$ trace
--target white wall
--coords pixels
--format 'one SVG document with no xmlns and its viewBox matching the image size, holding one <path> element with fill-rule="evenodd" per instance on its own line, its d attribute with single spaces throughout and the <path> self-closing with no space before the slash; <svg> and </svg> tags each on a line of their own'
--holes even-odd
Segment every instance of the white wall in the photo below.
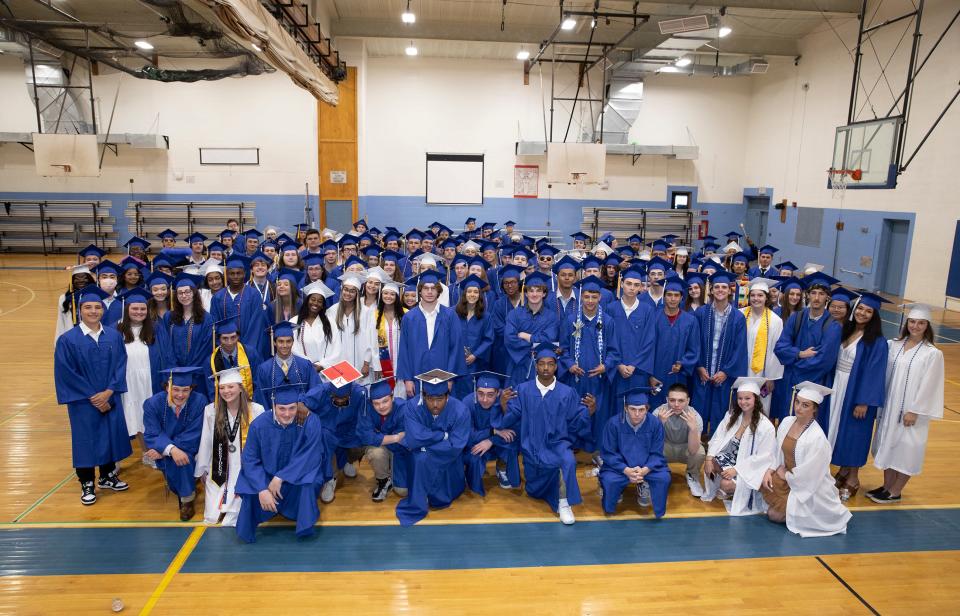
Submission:
<svg viewBox="0 0 960 616">
<path fill-rule="evenodd" d="M 905 295 L 912 299 L 942 305 L 956 221 L 960 216 L 960 175 L 956 172 L 960 126 L 960 108 L 953 106 L 893 190 L 847 190 L 843 200 L 834 199 L 826 186 L 826 171 L 831 164 L 835 128 L 846 123 L 852 75 L 852 60 L 836 35 L 827 27 L 801 41 L 802 60 L 795 68 L 792 62 L 777 62 L 768 74 L 755 80 L 746 150 L 745 185 L 774 187 L 775 200 L 786 198 L 803 206 L 868 210 L 917 212 Z M 960 57 L 960 31 L 954 26 L 922 72 L 915 85 L 906 150 L 908 156 L 956 90 L 960 74 L 956 58 Z M 928 0 L 924 11 L 920 57 L 925 55 L 957 9 L 954 0 Z M 895 93 L 903 87 L 911 29 L 886 72 Z M 907 25 L 905 21 L 878 32 L 873 40 L 881 59 L 886 61 Z M 869 46 L 864 48 L 864 87 L 869 91 L 875 83 L 879 67 Z M 870 97 L 879 114 L 885 113 L 894 101 L 882 79 Z M 856 44 L 856 22 L 837 29 L 848 48 Z M 902 4 L 882 8 L 876 22 L 902 14 Z"/>
<path fill-rule="evenodd" d="M 105 132 L 118 86 L 119 92 L 111 133 L 158 133 L 170 136 L 170 150 L 147 150 L 121 146 L 119 157 L 107 152 L 101 178 L 42 178 L 35 175 L 32 153 L 17 144 L 0 145 L 0 190 L 12 192 L 131 192 L 130 179 L 134 179 L 135 193 L 274 194 L 303 194 L 305 181 L 310 183 L 312 194 L 317 194 L 316 101 L 309 93 L 294 85 L 285 74 L 277 72 L 265 75 L 198 83 L 163 83 L 140 80 L 125 74 L 110 73 L 94 78 L 94 88 L 101 116 L 97 119 L 101 132 Z M 37 128 L 32 104 L 27 94 L 22 60 L 0 56 L 0 87 L 5 105 L 0 117 L 0 131 L 34 132 Z M 260 147 L 260 166 L 200 166 L 198 147 Z"/>
</svg>

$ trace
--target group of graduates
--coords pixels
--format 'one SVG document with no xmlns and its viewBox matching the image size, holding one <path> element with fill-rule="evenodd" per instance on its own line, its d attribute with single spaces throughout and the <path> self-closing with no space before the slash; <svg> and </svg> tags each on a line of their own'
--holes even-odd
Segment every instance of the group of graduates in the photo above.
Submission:
<svg viewBox="0 0 960 616">
<path fill-rule="evenodd" d="M 731 515 L 764 514 L 804 537 L 844 533 L 850 514 L 843 504 L 859 492 L 859 472 L 871 452 L 885 482 L 866 494 L 877 503 L 898 502 L 906 482 L 922 469 L 929 421 L 942 417 L 944 372 L 927 305 L 910 304 L 898 338 L 886 340 L 881 329 L 882 296 L 843 288 L 817 265 L 772 264 L 777 250 L 731 231 L 723 248 L 709 235 L 698 252 L 668 235 L 648 243 L 635 234 L 622 246 L 608 233 L 589 248 L 590 236 L 577 232 L 565 251 L 514 230 L 470 218 L 459 235 L 440 223 L 402 233 L 391 226 L 381 231 L 359 219 L 347 235 L 298 225 L 289 236 L 275 228 L 241 230 L 233 219 L 214 242 L 195 232 L 179 247 L 175 230 L 160 232 L 161 250 L 150 258 L 150 241 L 134 236 L 119 264 L 94 245 L 82 250 L 58 309 L 54 375 L 58 402 L 67 406 L 82 504 L 93 505 L 99 490 L 126 491 L 117 466 L 139 443 L 143 464 L 159 469 L 177 498 L 182 521 L 193 518 L 198 483 L 203 486 L 205 522 L 235 525 L 240 539 L 253 542 L 257 525 L 278 513 L 297 522 L 297 535 L 311 535 L 320 509 L 365 458 L 375 472 L 374 502 L 398 494 L 396 516 L 406 526 L 455 501 L 466 488 L 485 496 L 484 479 L 491 461 L 500 488 L 519 488 L 548 503 L 565 525 L 574 523 L 573 507 L 581 502 L 575 453 L 590 453 L 604 511 L 614 514 L 627 488 L 658 518 L 665 515 L 671 463 L 685 463 L 689 492 L 705 501 L 721 498 Z"/>
</svg>

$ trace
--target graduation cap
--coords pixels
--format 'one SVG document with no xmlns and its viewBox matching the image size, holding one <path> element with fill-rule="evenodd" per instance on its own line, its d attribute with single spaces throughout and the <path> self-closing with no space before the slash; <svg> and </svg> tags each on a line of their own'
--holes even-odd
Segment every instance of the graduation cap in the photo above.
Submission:
<svg viewBox="0 0 960 616">
<path fill-rule="evenodd" d="M 379 266 L 375 266 L 366 271 L 366 276 L 367 280 L 373 279 L 378 281 L 382 284 L 392 281 L 392 279 L 389 274 Z"/>
<path fill-rule="evenodd" d="M 614 250 L 605 242 L 601 239 L 593 248 L 591 251 L 593 253 L 600 251 L 608 255 L 614 253 Z"/>
<path fill-rule="evenodd" d="M 173 283 L 173 288 L 176 290 L 185 287 L 196 289 L 202 282 L 202 277 L 182 271 L 175 276 Z"/>
<path fill-rule="evenodd" d="M 268 239 L 260 244 L 259 248 L 261 251 L 272 247 L 275 251 L 279 248 L 278 244 L 272 240 Z M 209 246 L 208 249 L 209 251 Z"/>
<path fill-rule="evenodd" d="M 520 247 L 513 250 L 513 257 L 522 256 L 526 259 L 528 263 L 534 259 L 535 255 L 524 247 Z"/>
<path fill-rule="evenodd" d="M 457 241 L 452 238 L 448 238 L 438 245 L 442 250 L 451 249 L 456 250 L 457 246 Z"/>
<path fill-rule="evenodd" d="M 782 274 L 783 270 L 787 270 L 791 272 L 791 273 L 797 270 L 797 266 L 789 261 L 784 261 L 775 266 Z"/>
<path fill-rule="evenodd" d="M 802 280 L 791 276 L 778 276 L 778 288 L 782 293 L 786 293 L 790 290 L 793 289 L 804 290 L 804 284 Z"/>
<path fill-rule="evenodd" d="M 492 230 L 496 227 L 496 223 L 492 222 L 485 222 L 479 227 L 483 230 Z"/>
<path fill-rule="evenodd" d="M 524 271 L 524 268 L 512 264 L 504 266 L 500 269 L 499 276 L 501 283 L 505 280 L 513 278 L 519 279 Z"/>
<path fill-rule="evenodd" d="M 763 246 L 758 250 L 758 254 L 768 254 L 772 255 L 780 250 L 772 245 L 767 244 Z"/>
<path fill-rule="evenodd" d="M 438 271 L 434 270 L 425 270 L 420 273 L 419 278 L 418 284 L 440 284 L 442 276 Z"/>
<path fill-rule="evenodd" d="M 209 273 L 218 273 L 222 275 L 224 273 L 219 261 L 215 259 L 208 259 L 200 266 L 200 270 L 199 274 L 205 278 Z"/>
<path fill-rule="evenodd" d="M 802 269 L 802 273 L 804 276 L 812 274 L 817 272 L 821 272 L 824 268 L 824 266 L 819 264 L 811 263 L 807 262 Z"/>
<path fill-rule="evenodd" d="M 368 226 L 365 219 L 361 218 L 353 222 L 353 226 L 356 230 L 357 227 L 362 225 L 365 228 L 369 227 Z"/>
<path fill-rule="evenodd" d="M 230 229 L 225 229 L 218 234 L 218 238 L 222 241 L 227 238 L 236 238 L 237 232 Z"/>
<path fill-rule="evenodd" d="M 322 281 L 318 280 L 303 287 L 301 291 L 305 298 L 311 295 L 318 294 L 322 295 L 324 299 L 328 299 L 334 295 L 334 291 L 330 290 Z"/>
<path fill-rule="evenodd" d="M 472 375 L 474 378 L 474 389 L 485 388 L 499 390 L 503 388 L 503 384 L 507 382 L 508 376 L 503 374 L 498 373 L 491 371 L 478 371 Z"/>
<path fill-rule="evenodd" d="M 380 254 L 381 261 L 384 262 L 390 261 L 396 263 L 403 259 L 404 257 L 401 253 L 394 251 L 390 250 L 386 250 Z"/>
<path fill-rule="evenodd" d="M 357 238 L 358 242 L 362 241 L 366 241 L 372 243 L 376 241 L 374 237 L 367 231 L 363 231 Z"/>
<path fill-rule="evenodd" d="M 676 247 L 675 254 L 680 255 L 689 255 L 692 248 L 690 247 L 684 246 Z"/>
<path fill-rule="evenodd" d="M 367 269 L 367 263 L 355 255 L 350 255 L 344 262 L 342 267 L 345 270 L 353 265 L 360 265 L 363 269 Z"/>
<path fill-rule="evenodd" d="M 621 274 L 621 280 L 634 280 L 641 281 L 645 280 L 646 276 L 646 272 L 639 266 L 632 266 L 625 270 Z"/>
<path fill-rule="evenodd" d="M 588 242 L 590 240 L 590 236 L 585 233 L 581 232 L 577 232 L 570 235 L 571 238 L 578 241 Z"/>
<path fill-rule="evenodd" d="M 138 246 L 144 250 L 145 250 L 152 244 L 144 239 L 137 236 L 134 236 L 123 245 L 128 248 L 128 249 L 135 246 Z"/>
<path fill-rule="evenodd" d="M 472 240 L 464 242 L 461 248 L 464 252 L 468 251 L 472 251 L 479 252 L 482 250 L 483 246 Z"/>
<path fill-rule="evenodd" d="M 580 265 L 583 270 L 594 269 L 601 269 L 601 260 L 594 255 L 591 254 L 584 257 L 584 258 L 580 263 Z"/>
<path fill-rule="evenodd" d="M 78 252 L 78 255 L 82 257 L 95 256 L 102 259 L 107 253 L 103 250 L 94 244 L 90 244 Z"/>
<path fill-rule="evenodd" d="M 669 246 L 667 242 L 661 239 L 657 239 L 652 242 L 650 246 L 653 252 L 665 252 L 668 250 Z"/>
<path fill-rule="evenodd" d="M 543 343 L 538 343 L 534 351 L 534 357 L 535 361 L 545 358 L 551 358 L 556 360 L 560 352 L 559 342 L 545 342 Z"/>
<path fill-rule="evenodd" d="M 922 303 L 908 303 L 898 306 L 901 308 L 907 309 L 906 318 L 908 319 L 932 321 L 932 306 Z"/>
<path fill-rule="evenodd" d="M 239 332 L 239 323 L 236 316 L 230 316 L 214 323 L 215 336 L 219 336 L 223 334 L 231 334 Z"/>
<path fill-rule="evenodd" d="M 300 325 L 286 321 L 282 321 L 268 327 L 267 329 L 273 339 L 284 337 L 293 337 L 294 330 L 299 329 Z"/>
<path fill-rule="evenodd" d="M 275 240 L 278 245 L 282 247 L 286 246 L 288 244 L 292 243 L 296 244 L 296 240 L 285 233 L 281 233 L 276 236 Z"/>
<path fill-rule="evenodd" d="M 273 259 L 264 253 L 259 248 L 254 254 L 249 257 L 249 262 L 252 266 L 252 264 L 257 261 L 261 261 L 265 263 L 269 266 L 273 263 Z"/>
<path fill-rule="evenodd" d="M 172 269 L 173 265 L 169 258 L 166 256 L 161 254 L 154 258 L 152 262 L 152 267 L 156 270 L 162 267 L 168 268 Z"/>
<path fill-rule="evenodd" d="M 133 304 L 147 304 L 152 295 L 149 291 L 141 287 L 134 287 L 124 292 L 120 297 L 124 305 Z"/>
<path fill-rule="evenodd" d="M 749 291 L 760 290 L 769 293 L 769 290 L 778 284 L 778 281 L 769 278 L 757 277 L 749 281 Z"/>
<path fill-rule="evenodd" d="M 356 272 L 346 272 L 338 277 L 341 282 L 341 288 L 348 286 L 353 287 L 359 291 L 362 287 L 365 280 L 365 276 Z"/>
<path fill-rule="evenodd" d="M 580 270 L 580 263 L 575 259 L 569 255 L 564 255 L 562 258 L 555 262 L 552 269 L 554 273 L 559 273 L 559 271 L 566 269 L 571 269 L 575 271 Z"/>
<path fill-rule="evenodd" d="M 416 262 L 422 266 L 427 265 L 437 266 L 437 257 L 432 253 L 428 252 L 418 251 L 413 258 L 413 261 Z"/>
<path fill-rule="evenodd" d="M 243 369 L 249 369 L 249 366 L 238 366 L 222 370 L 211 375 L 209 378 L 214 380 L 218 385 L 231 384 L 243 384 Z"/>
<path fill-rule="evenodd" d="M 465 290 L 469 288 L 474 288 L 483 289 L 487 284 L 479 276 L 472 274 L 460 281 L 458 285 L 461 290 Z"/>
<path fill-rule="evenodd" d="M 349 361 L 342 361 L 325 369 L 321 373 L 332 385 L 337 395 L 343 395 L 347 393 L 350 385 L 362 377 L 362 375 Z"/>
<path fill-rule="evenodd" d="M 441 369 L 433 369 L 414 377 L 421 382 L 421 385 L 423 394 L 429 396 L 441 396 L 446 394 L 450 391 L 447 382 L 458 375 Z"/>
<path fill-rule="evenodd" d="M 725 234 L 726 239 L 731 242 L 735 242 L 739 240 L 743 235 L 738 232 L 732 231 Z"/>
<path fill-rule="evenodd" d="M 242 232 L 246 239 L 258 239 L 264 235 L 257 229 L 253 228 Z"/>
<path fill-rule="evenodd" d="M 720 247 L 718 243 L 710 241 L 711 242 L 705 242 L 703 246 L 704 250 L 707 251 L 713 252 L 717 251 Z"/>
<path fill-rule="evenodd" d="M 640 243 L 642 243 L 642 237 L 638 234 L 633 234 L 627 238 L 627 242 L 631 244 Z"/>
<path fill-rule="evenodd" d="M 369 396 L 370 400 L 377 400 L 384 398 L 393 394 L 393 388 L 390 378 L 385 378 L 370 384 Z"/>
<path fill-rule="evenodd" d="M 408 231 L 406 235 L 406 239 L 422 240 L 424 234 L 419 230 L 414 228 Z"/>
<path fill-rule="evenodd" d="M 126 271 L 132 269 L 138 270 L 146 265 L 143 261 L 132 256 L 127 256 L 123 259 L 122 259 L 119 265 L 121 270 Z"/>
<path fill-rule="evenodd" d="M 174 278 L 160 271 L 155 271 L 146 278 L 145 282 L 145 286 L 148 290 L 154 286 L 160 285 L 169 286 Z"/>
<path fill-rule="evenodd" d="M 369 259 L 372 258 L 379 258 L 381 250 L 377 245 L 372 244 L 364 248 L 362 252 L 365 257 Z"/>
<path fill-rule="evenodd" d="M 282 280 L 287 280 L 291 285 L 294 290 L 297 289 L 302 279 L 302 273 L 297 270 L 289 268 L 281 268 L 278 273 L 277 277 L 277 281 Z"/>
<path fill-rule="evenodd" d="M 476 218 L 471 216 L 466 219 L 465 222 L 466 225 L 477 222 L 476 221 Z"/>
<path fill-rule="evenodd" d="M 749 263 L 750 259 L 749 255 L 741 251 L 737 253 L 732 256 L 732 262 L 736 262 Z"/>
<path fill-rule="evenodd" d="M 325 260 L 324 254 L 320 253 L 306 253 L 302 258 L 305 267 L 314 266 L 322 266 Z"/>
<path fill-rule="evenodd" d="M 210 243 L 207 247 L 209 253 L 217 252 L 224 253 L 227 247 L 218 241 L 215 241 Z"/>
<path fill-rule="evenodd" d="M 516 222 L 511 220 L 509 220 L 504 222 L 504 226 L 507 227 L 512 227 L 516 225 Z"/>
<path fill-rule="evenodd" d="M 445 232 L 448 234 L 452 234 L 452 229 L 451 229 L 445 225 L 441 224 L 438 224 L 437 227 L 438 227 L 436 232 L 438 236 L 442 233 Z"/>
<path fill-rule="evenodd" d="M 850 304 L 857 299 L 859 295 L 843 287 L 839 287 L 832 290 L 830 294 L 831 296 L 830 301 L 842 301 L 848 304 Z"/>
<path fill-rule="evenodd" d="M 740 392 L 748 392 L 753 393 L 758 396 L 761 396 L 761 389 L 767 379 L 760 377 L 740 376 L 732 383 L 732 388 Z"/>
<path fill-rule="evenodd" d="M 738 242 L 734 241 L 730 241 L 728 244 L 723 247 L 723 252 L 739 252 L 742 250 Z"/>
<path fill-rule="evenodd" d="M 538 257 L 553 257 L 560 252 L 559 250 L 549 244 L 542 244 L 538 249 Z"/>
<path fill-rule="evenodd" d="M 326 237 L 331 239 L 336 240 L 341 236 L 334 230 L 328 228 L 324 228 L 321 232 L 321 237 Z"/>
<path fill-rule="evenodd" d="M 77 305 L 94 302 L 102 304 L 104 300 L 111 296 L 96 285 L 91 284 L 84 287 L 79 291 Z"/>
<path fill-rule="evenodd" d="M 809 381 L 805 381 L 793 386 L 797 397 L 808 400 L 820 405 L 825 397 L 833 393 L 833 389 Z"/>
<path fill-rule="evenodd" d="M 649 387 L 634 387 L 625 392 L 624 397 L 624 406 L 649 406 L 649 393 L 652 389 Z"/>
<path fill-rule="evenodd" d="M 665 292 L 677 292 L 684 294 L 687 288 L 687 282 L 676 274 L 665 279 L 662 284 Z M 701 276 L 700 280 L 702 280 Z"/>
<path fill-rule="evenodd" d="M 375 227 L 370 227 L 367 232 L 371 235 L 376 238 L 378 238 L 383 235 L 382 231 Z"/>
<path fill-rule="evenodd" d="M 551 281 L 550 277 L 543 273 L 538 271 L 536 271 L 527 275 L 524 282 L 525 286 L 528 288 L 532 286 L 543 286 L 549 288 Z"/>
<path fill-rule="evenodd" d="M 339 240 L 338 244 L 340 248 L 352 245 L 357 245 L 358 241 L 357 237 L 349 234 L 346 234 Z"/>
<path fill-rule="evenodd" d="M 629 245 L 616 248 L 615 251 L 617 254 L 626 259 L 635 257 L 636 253 Z"/>
<path fill-rule="evenodd" d="M 726 285 L 734 284 L 736 280 L 736 275 L 723 269 L 719 269 L 709 276 L 710 284 L 728 284 Z"/>
<path fill-rule="evenodd" d="M 269 392 L 270 399 L 273 405 L 289 405 L 298 403 L 300 400 L 301 392 L 307 387 L 307 383 L 283 383 L 275 387 L 263 388 L 263 392 Z"/>
<path fill-rule="evenodd" d="M 706 278 L 702 273 L 696 272 L 691 272 L 687 271 L 685 282 L 687 287 L 693 284 L 698 284 L 702 288 L 706 279 Z"/>
<path fill-rule="evenodd" d="M 451 263 L 452 265 L 463 264 L 468 265 L 472 259 L 466 255 L 462 254 L 457 254 L 454 258 Z"/>
<path fill-rule="evenodd" d="M 199 242 L 201 243 L 205 242 L 208 238 L 203 234 L 198 232 L 194 232 L 188 236 L 187 241 L 190 245 L 191 244 Z"/>
<path fill-rule="evenodd" d="M 320 250 L 319 254 L 323 254 L 329 252 L 338 252 L 339 248 L 337 243 L 331 240 L 326 240 L 319 246 Z"/>
<path fill-rule="evenodd" d="M 805 276 L 802 280 L 803 287 L 808 291 L 818 286 L 823 288 L 829 292 L 831 286 L 839 282 L 839 280 L 822 272 L 816 272 Z"/>
<path fill-rule="evenodd" d="M 648 272 L 655 269 L 659 269 L 665 272 L 672 269 L 673 265 L 668 261 L 658 256 L 650 259 L 646 266 Z"/>
<path fill-rule="evenodd" d="M 192 367 L 177 367 L 160 370 L 160 373 L 166 376 L 169 385 L 181 387 L 192 386 L 194 382 L 193 375 L 201 370 L 200 368 Z"/>
<path fill-rule="evenodd" d="M 384 243 L 387 243 L 393 241 L 399 242 L 403 235 L 397 231 L 392 230 L 388 230 L 383 236 Z"/>
<path fill-rule="evenodd" d="M 121 272 L 121 269 L 119 265 L 109 260 L 102 260 L 92 271 L 98 276 L 104 274 L 113 274 L 119 276 Z"/>
<path fill-rule="evenodd" d="M 599 238 L 599 243 L 603 243 L 608 244 L 613 242 L 615 238 L 613 234 L 609 232 L 602 234 Z"/>
<path fill-rule="evenodd" d="M 665 241 L 669 244 L 673 244 L 676 242 L 675 241 L 680 237 L 674 234 L 666 234 L 662 236 L 661 235 L 661 239 Z"/>
<path fill-rule="evenodd" d="M 161 239 L 174 239 L 178 237 L 178 233 L 168 228 L 158 233 L 157 236 Z"/>
<path fill-rule="evenodd" d="M 877 294 L 868 291 L 860 290 L 859 304 L 865 305 L 876 311 L 880 309 L 881 304 L 886 303 L 893 303 Z"/>
<path fill-rule="evenodd" d="M 600 293 L 604 286 L 603 280 L 593 274 L 584 278 L 576 282 L 574 286 L 580 289 L 581 292 L 593 292 Z"/>
<path fill-rule="evenodd" d="M 624 260 L 615 252 L 608 255 L 604 261 L 604 265 L 611 265 L 619 267 L 620 263 Z"/>
</svg>

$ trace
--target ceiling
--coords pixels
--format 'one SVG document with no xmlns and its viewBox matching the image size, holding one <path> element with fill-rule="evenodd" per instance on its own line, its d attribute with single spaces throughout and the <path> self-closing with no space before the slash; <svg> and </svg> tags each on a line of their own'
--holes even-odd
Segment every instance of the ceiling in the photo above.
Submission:
<svg viewBox="0 0 960 616">
<path fill-rule="evenodd" d="M 512 59 L 521 47 L 535 53 L 541 41 L 547 40 L 561 21 L 559 0 L 495 0 L 411 0 L 410 6 L 417 18 L 415 24 L 401 24 L 400 15 L 407 6 L 406 0 L 316 0 L 331 19 L 332 36 L 369 38 L 367 52 L 373 56 L 403 55 L 405 47 L 413 40 L 423 56 L 465 58 Z M 685 2 L 638 2 L 636 11 L 651 18 L 617 46 L 637 59 L 656 48 L 664 49 L 668 36 L 660 34 L 657 21 L 695 15 L 709 15 L 733 31 L 723 39 L 716 39 L 716 29 L 686 34 L 687 38 L 700 39 L 700 44 L 679 46 L 684 49 L 697 48 L 712 55 L 715 49 L 702 47 L 706 42 L 717 48 L 724 56 L 797 56 L 800 39 L 809 34 L 857 18 L 860 0 L 689 0 Z M 593 38 L 594 45 L 613 44 L 629 34 L 633 26 L 632 18 L 625 16 L 600 19 Z M 589 17 L 579 17 L 576 29 L 559 32 L 556 41 L 580 43 L 559 52 L 582 57 L 591 30 Z M 631 0 L 600 0 L 599 12 L 632 14 L 635 3 Z M 592 11 L 595 3 L 569 0 L 564 3 L 564 11 Z"/>
</svg>

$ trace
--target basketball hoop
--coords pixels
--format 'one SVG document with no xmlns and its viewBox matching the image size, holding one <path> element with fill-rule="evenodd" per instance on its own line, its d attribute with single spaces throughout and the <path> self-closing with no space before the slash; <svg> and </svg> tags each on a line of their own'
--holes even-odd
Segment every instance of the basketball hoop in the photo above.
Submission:
<svg viewBox="0 0 960 616">
<path fill-rule="evenodd" d="M 570 179 L 567 183 L 568 185 L 572 185 L 580 187 L 583 183 L 583 176 L 587 174 L 584 173 L 572 172 L 570 174 Z"/>
<path fill-rule="evenodd" d="M 828 184 L 832 191 L 832 198 L 838 198 L 843 199 L 849 181 L 859 182 L 862 178 L 863 174 L 861 169 L 839 169 L 831 168 L 827 170 L 828 176 Z"/>
</svg>

